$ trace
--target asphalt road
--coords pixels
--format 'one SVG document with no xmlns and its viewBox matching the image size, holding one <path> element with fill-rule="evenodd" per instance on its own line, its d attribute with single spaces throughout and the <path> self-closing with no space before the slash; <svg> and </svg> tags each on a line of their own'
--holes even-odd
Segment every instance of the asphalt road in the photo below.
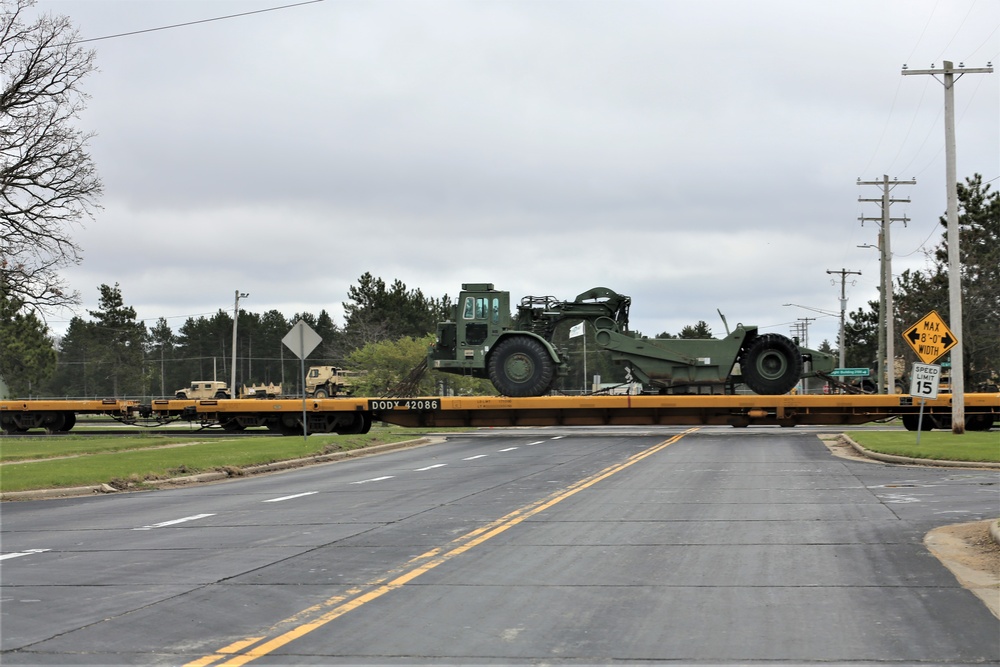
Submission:
<svg viewBox="0 0 1000 667">
<path fill-rule="evenodd" d="M 809 429 L 501 429 L 453 438 L 444 443 L 245 480 L 168 491 L 4 504 L 0 509 L 0 663 L 7 664 L 502 664 L 645 662 L 690 663 L 963 664 L 1000 663 L 1000 623 L 922 544 L 924 533 L 937 526 L 1000 515 L 1000 473 L 989 471 L 903 467 L 834 458 Z"/>
</svg>

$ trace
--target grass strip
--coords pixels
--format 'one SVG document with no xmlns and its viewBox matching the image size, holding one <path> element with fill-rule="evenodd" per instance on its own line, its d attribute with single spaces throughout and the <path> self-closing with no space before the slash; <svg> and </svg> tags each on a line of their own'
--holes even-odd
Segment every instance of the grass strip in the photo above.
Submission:
<svg viewBox="0 0 1000 667">
<path fill-rule="evenodd" d="M 307 438 L 285 436 L 221 439 L 191 443 L 191 439 L 174 439 L 174 443 L 187 441 L 186 446 L 164 447 L 171 439 L 138 435 L 139 447 L 121 442 L 117 445 L 93 443 L 86 447 L 91 451 L 69 458 L 58 458 L 0 465 L 0 492 L 6 493 L 27 490 L 108 484 L 120 488 L 130 485 L 141 485 L 144 481 L 159 480 L 217 470 L 235 469 L 320 454 L 357 449 L 379 444 L 404 441 L 421 437 L 428 430 L 391 427 L 374 427 L 369 434 L 349 436 L 318 434 Z M 4 450 L 11 446 L 9 438 L 4 438 L 3 445 Z M 60 446 L 72 450 L 72 442 Z"/>
<path fill-rule="evenodd" d="M 920 445 L 916 444 L 917 433 L 908 431 L 853 431 L 847 433 L 854 441 L 869 450 L 881 453 L 912 458 L 957 461 L 990 462 L 1000 462 L 1000 431 L 968 431 L 962 435 L 955 435 L 948 431 L 935 431 L 924 431 L 920 435 Z"/>
</svg>

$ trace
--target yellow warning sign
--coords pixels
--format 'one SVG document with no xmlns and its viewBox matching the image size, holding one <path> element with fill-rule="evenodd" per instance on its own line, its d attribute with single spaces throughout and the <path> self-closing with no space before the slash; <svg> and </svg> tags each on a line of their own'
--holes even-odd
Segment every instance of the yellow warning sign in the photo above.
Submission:
<svg viewBox="0 0 1000 667">
<path fill-rule="evenodd" d="M 946 353 L 956 345 L 958 341 L 941 317 L 936 311 L 931 311 L 915 324 L 908 328 L 902 335 L 907 342 L 924 364 L 931 364 Z"/>
</svg>

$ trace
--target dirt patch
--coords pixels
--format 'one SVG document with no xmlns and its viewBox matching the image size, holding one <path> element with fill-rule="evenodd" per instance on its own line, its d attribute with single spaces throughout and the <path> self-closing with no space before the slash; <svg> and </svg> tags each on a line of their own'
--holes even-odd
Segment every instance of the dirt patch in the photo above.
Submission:
<svg viewBox="0 0 1000 667">
<path fill-rule="evenodd" d="M 839 434 L 819 434 L 819 438 L 833 454 L 841 458 L 858 461 L 862 461 L 871 463 L 876 461 L 863 455 L 859 452 L 844 438 Z"/>
<path fill-rule="evenodd" d="M 990 525 L 998 520 L 983 521 L 945 526 L 932 530 L 925 536 L 924 543 L 934 556 L 938 558 L 956 577 L 961 585 L 975 594 L 984 602 L 994 615 L 1000 618 L 1000 546 L 990 533 Z"/>
</svg>

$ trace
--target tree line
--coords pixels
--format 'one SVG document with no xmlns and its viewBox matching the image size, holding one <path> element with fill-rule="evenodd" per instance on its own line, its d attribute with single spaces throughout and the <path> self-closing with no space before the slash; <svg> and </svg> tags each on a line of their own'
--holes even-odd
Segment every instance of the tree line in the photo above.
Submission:
<svg viewBox="0 0 1000 667">
<path fill-rule="evenodd" d="M 138 319 L 134 308 L 126 304 L 121 286 L 100 285 L 97 309 L 88 311 L 89 318 L 73 317 L 57 349 L 44 324 L 36 315 L 18 308 L 18 300 L 0 293 L 0 370 L 13 396 L 85 397 L 167 396 L 197 380 L 229 380 L 233 368 L 233 314 L 222 309 L 209 317 L 190 317 L 174 332 L 163 317 L 150 327 Z M 261 314 L 240 309 L 237 322 L 236 361 L 237 384 L 280 383 L 297 391 L 300 363 L 281 341 L 297 321 L 303 320 L 319 334 L 323 342 L 306 358 L 306 365 L 349 366 L 352 353 L 383 341 L 425 338 L 450 311 L 449 297 L 431 298 L 397 280 L 390 285 L 367 272 L 348 291 L 343 328 L 337 325 L 325 309 L 316 314 L 305 312 L 288 317 L 274 309 Z"/>
</svg>

